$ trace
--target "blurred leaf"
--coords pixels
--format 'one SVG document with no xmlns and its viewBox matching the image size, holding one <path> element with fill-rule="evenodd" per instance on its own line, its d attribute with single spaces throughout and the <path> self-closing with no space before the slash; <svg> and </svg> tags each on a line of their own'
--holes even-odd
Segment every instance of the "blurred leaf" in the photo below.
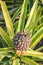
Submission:
<svg viewBox="0 0 43 65">
<path fill-rule="evenodd" d="M 37 32 L 32 38 L 32 42 L 30 46 L 30 48 L 34 49 L 35 47 L 38 43 L 39 41 L 40 43 L 40 41 L 43 37 L 43 27 L 41 28 L 37 31 Z"/>
<path fill-rule="evenodd" d="M 15 59 L 14 61 L 13 59 L 13 65 L 20 65 L 19 59 Z"/>
<path fill-rule="evenodd" d="M 17 32 L 25 30 L 24 29 L 25 19 L 27 11 L 27 8 L 28 0 L 24 0 L 21 11 L 20 19 L 19 20 Z"/>
<path fill-rule="evenodd" d="M 20 12 L 21 8 L 21 5 L 18 9 L 18 11 L 17 9 L 14 15 L 13 14 L 12 21 L 14 22 L 17 16 Z"/>
<path fill-rule="evenodd" d="M 43 23 L 40 23 L 39 28 L 38 26 L 39 30 L 42 26 L 43 28 Z"/>
<path fill-rule="evenodd" d="M 18 19 L 13 25 L 15 27 L 18 23 Z"/>
<path fill-rule="evenodd" d="M 33 14 L 34 17 L 32 18 L 33 20 L 32 22 L 32 19 L 27 29 L 28 30 L 30 30 L 36 26 L 40 19 L 42 12 L 42 7 L 39 6 L 37 9 L 35 17 Z M 34 13 L 35 15 L 35 12 Z"/>
<path fill-rule="evenodd" d="M 28 26 L 27 30 L 30 30 L 34 28 L 34 26 L 35 28 L 38 22 L 39 22 L 42 11 L 42 7 L 41 9 L 40 5 L 37 9 L 36 15 L 34 21 L 30 23 L 29 28 Z"/>
<path fill-rule="evenodd" d="M 2 60 L 2 62 L 5 62 L 9 60 L 10 58 L 9 59 L 6 55 Z"/>
<path fill-rule="evenodd" d="M 12 22 L 9 14 L 5 3 L 6 2 L 0 1 L 1 6 L 2 10 L 4 16 L 7 29 L 10 37 L 13 38 L 14 36 L 14 31 Z"/>
<path fill-rule="evenodd" d="M 24 53 L 21 53 L 21 56 L 31 56 L 35 58 L 38 58 L 43 60 L 43 53 L 42 52 L 32 51 L 34 50 L 29 51 L 31 50 L 27 50 L 25 51 L 21 51 Z M 20 54 L 20 52 L 15 53 L 19 56 Z"/>
<path fill-rule="evenodd" d="M 7 47 L 5 48 L 0 48 L 0 53 L 4 51 L 4 52 L 7 51 L 5 52 L 13 51 L 13 47 Z"/>
<path fill-rule="evenodd" d="M 40 46 L 37 50 L 36 48 L 36 51 L 40 51 L 43 50 L 43 46 L 41 48 Z"/>
<path fill-rule="evenodd" d="M 43 24 L 43 15 L 42 15 L 39 20 L 41 25 L 42 22 Z"/>
<path fill-rule="evenodd" d="M 30 59 L 25 57 L 21 57 L 21 61 L 29 65 L 40 65 L 34 61 Z"/>
<path fill-rule="evenodd" d="M 34 4 L 33 5 L 32 9 L 31 9 L 29 17 L 26 24 L 25 28 L 26 30 L 29 26 L 30 25 L 31 25 L 34 20 L 36 15 L 36 11 L 38 3 L 38 0 L 36 0 Z"/>
<path fill-rule="evenodd" d="M 0 57 L 0 63 L 2 60 L 5 56 L 3 55 L 1 56 Z"/>
<path fill-rule="evenodd" d="M 29 13 L 33 5 L 33 0 L 29 0 Z"/>
<path fill-rule="evenodd" d="M 13 45 L 9 37 L 5 31 L 0 27 L 0 34 L 5 41 L 6 43 L 9 47 Z"/>
<path fill-rule="evenodd" d="M 5 41 L 0 34 L 0 48 L 4 47 L 8 47 L 8 46 Z"/>
<path fill-rule="evenodd" d="M 10 16 L 11 16 L 16 12 L 16 9 L 17 11 L 19 7 L 15 7 L 17 8 L 13 8 L 10 10 L 9 11 Z M 4 19 L 2 14 L 0 14 L 0 19 L 3 20 Z M 13 17 L 12 16 L 12 21 L 13 21 Z M 10 6 L 9 5 L 9 7 L 10 7 Z"/>
<path fill-rule="evenodd" d="M 18 26 L 18 24 L 19 20 L 18 20 L 13 24 L 14 28 L 14 32 L 16 33 Z"/>
</svg>

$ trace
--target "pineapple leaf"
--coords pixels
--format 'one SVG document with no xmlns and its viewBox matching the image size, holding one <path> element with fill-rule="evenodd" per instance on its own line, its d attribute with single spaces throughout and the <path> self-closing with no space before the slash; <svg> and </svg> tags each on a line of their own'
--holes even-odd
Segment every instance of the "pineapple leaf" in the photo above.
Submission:
<svg viewBox="0 0 43 65">
<path fill-rule="evenodd" d="M 26 24 L 25 29 L 29 28 L 29 24 L 30 26 L 34 20 L 36 15 L 36 11 L 38 3 L 38 0 L 36 0 L 35 3 L 34 3 L 29 15 L 29 17 Z"/>
<path fill-rule="evenodd" d="M 39 51 L 43 49 L 43 46 L 37 49 L 35 50 L 38 51 Z"/>
<path fill-rule="evenodd" d="M 1 63 L 2 59 L 6 56 L 2 55 L 0 57 L 0 61 Z"/>
<path fill-rule="evenodd" d="M 17 16 L 20 12 L 21 8 L 21 6 L 20 6 L 15 13 L 12 18 L 13 23 L 14 22 Z"/>
<path fill-rule="evenodd" d="M 10 38 L 13 38 L 14 36 L 14 31 L 12 22 L 9 14 L 5 3 L 6 2 L 0 1 L 1 6 L 4 17 L 6 25 Z"/>
<path fill-rule="evenodd" d="M 28 30 L 30 30 L 35 27 L 36 24 L 37 26 L 37 22 L 38 23 L 42 12 L 42 8 L 40 7 L 38 7 L 37 12 L 35 18 L 35 20 L 31 23 L 30 24 L 28 28 Z"/>
<path fill-rule="evenodd" d="M 32 45 L 31 43 L 30 48 L 34 49 L 37 44 L 39 43 L 37 42 L 41 42 L 40 41 L 43 37 L 43 27 L 41 28 L 37 31 L 37 32 L 32 38 Z"/>
<path fill-rule="evenodd" d="M 28 0 L 24 0 L 21 11 L 21 13 L 18 25 L 17 33 L 24 30 L 25 19 L 27 11 L 27 8 Z"/>
<path fill-rule="evenodd" d="M 32 50 L 33 51 L 26 50 L 25 52 L 24 50 L 22 54 L 21 52 L 21 56 L 28 56 L 26 57 L 31 56 L 38 59 L 42 59 L 43 61 L 43 53 L 41 52 L 34 51 Z M 17 50 L 16 54 L 19 56 L 20 56 L 20 54 Z"/>
<path fill-rule="evenodd" d="M 32 65 L 39 65 L 39 64 L 32 60 L 26 57 L 21 57 L 21 61 L 27 64 Z"/>
<path fill-rule="evenodd" d="M 13 59 L 13 65 L 20 65 L 19 59 L 15 59 L 14 61 Z"/>
<path fill-rule="evenodd" d="M 4 30 L 0 27 L 0 34 L 5 41 L 8 46 L 11 47 L 12 45 L 12 40 L 11 42 L 10 38 Z"/>
</svg>

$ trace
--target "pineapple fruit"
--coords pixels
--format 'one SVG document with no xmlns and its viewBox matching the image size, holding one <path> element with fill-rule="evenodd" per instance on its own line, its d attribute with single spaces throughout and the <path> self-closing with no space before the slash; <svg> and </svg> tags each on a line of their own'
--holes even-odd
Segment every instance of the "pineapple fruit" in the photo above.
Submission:
<svg viewBox="0 0 43 65">
<path fill-rule="evenodd" d="M 29 32 L 27 31 L 22 31 L 24 32 L 19 32 L 13 39 L 14 46 L 15 50 L 20 50 L 21 51 L 25 50 L 30 46 L 31 42 L 31 37 Z"/>
</svg>

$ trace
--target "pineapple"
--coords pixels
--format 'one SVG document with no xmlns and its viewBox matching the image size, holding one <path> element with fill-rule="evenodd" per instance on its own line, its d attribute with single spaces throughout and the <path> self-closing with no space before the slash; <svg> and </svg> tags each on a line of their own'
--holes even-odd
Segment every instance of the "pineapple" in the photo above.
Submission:
<svg viewBox="0 0 43 65">
<path fill-rule="evenodd" d="M 15 50 L 20 50 L 21 51 L 25 50 L 30 46 L 31 42 L 31 37 L 29 32 L 27 31 L 22 31 L 24 32 L 19 32 L 13 39 L 14 46 Z"/>
</svg>

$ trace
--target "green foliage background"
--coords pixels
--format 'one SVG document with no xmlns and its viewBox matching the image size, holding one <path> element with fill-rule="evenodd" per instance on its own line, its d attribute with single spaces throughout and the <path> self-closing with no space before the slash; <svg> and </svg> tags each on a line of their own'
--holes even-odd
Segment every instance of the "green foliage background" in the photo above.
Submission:
<svg viewBox="0 0 43 65">
<path fill-rule="evenodd" d="M 43 49 L 43 46 L 42 46 L 35 50 L 34 49 L 37 45 L 38 43 L 39 45 L 40 40 L 43 39 L 43 6 L 42 7 L 39 3 L 39 0 L 23 0 L 25 1 L 21 0 L 8 0 L 10 1 L 6 0 L 2 0 L 4 1 L 0 0 L 0 44 L 2 45 L 2 49 L 0 45 L 0 65 L 24 65 L 22 64 L 27 65 L 39 65 L 38 61 L 39 62 L 42 61 L 43 63 L 43 52 L 41 52 L 39 51 Z M 13 41 L 13 37 L 19 32 L 23 31 L 24 30 L 28 30 L 31 34 L 31 44 L 29 48 L 28 48 L 26 52 L 25 50 L 25 54 L 21 54 L 20 57 L 18 53 L 18 55 L 16 54 L 17 50 L 12 49 L 14 48 Z M 42 1 L 42 5 L 43 4 L 43 0 L 40 1 Z"/>
</svg>

